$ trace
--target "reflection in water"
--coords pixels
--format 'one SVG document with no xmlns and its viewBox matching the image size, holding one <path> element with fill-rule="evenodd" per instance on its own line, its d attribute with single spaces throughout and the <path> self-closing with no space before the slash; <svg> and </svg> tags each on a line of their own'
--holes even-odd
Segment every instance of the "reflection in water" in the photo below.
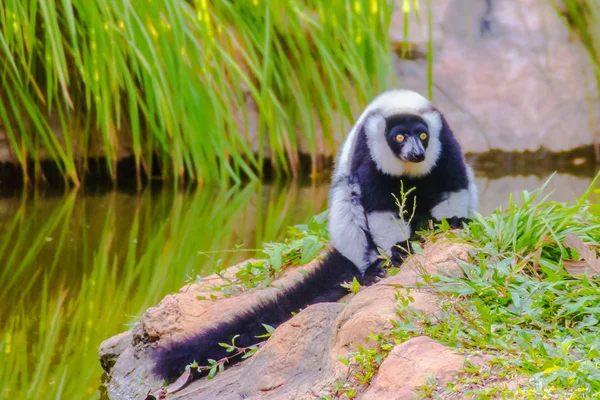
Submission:
<svg viewBox="0 0 600 400">
<path fill-rule="evenodd" d="M 248 249 L 258 249 L 262 242 L 280 239 L 288 226 L 304 222 L 326 208 L 328 186 L 327 182 L 312 186 L 271 186 L 256 184 L 225 190 L 221 188 L 205 188 L 184 192 L 165 190 L 134 195 L 116 192 L 90 196 L 75 192 L 65 196 L 0 199 L 0 350 L 5 368 L 0 368 L 0 398 L 97 398 L 100 376 L 97 349 L 103 340 L 128 328 L 146 308 L 158 302 L 164 295 L 181 287 L 185 280 L 198 274 L 205 275 L 256 254 L 242 251 L 202 254 L 197 253 L 232 249 L 239 245 Z M 507 207 L 509 193 L 538 189 L 548 178 L 524 177 L 506 177 L 493 180 L 477 177 L 481 199 L 480 210 L 485 216 L 498 206 Z M 592 179 L 557 174 L 548 188 L 556 190 L 550 199 L 562 201 L 573 200 L 586 190 Z"/>
<path fill-rule="evenodd" d="M 488 215 L 496 208 L 500 207 L 506 209 L 509 203 L 509 194 L 513 193 L 513 198 L 517 204 L 521 204 L 521 195 L 522 191 L 526 190 L 530 192 L 539 188 L 551 177 L 551 174 L 543 177 L 531 176 L 508 176 L 496 179 L 489 179 L 477 176 L 476 181 L 479 190 L 480 200 L 479 212 L 483 215 Z M 574 200 L 583 194 L 589 187 L 594 176 L 582 177 L 564 174 L 556 174 L 552 178 L 543 192 L 549 195 L 548 200 L 553 201 L 568 202 Z"/>
<path fill-rule="evenodd" d="M 199 255 L 198 252 L 231 249 L 238 245 L 251 249 L 259 248 L 262 242 L 282 238 L 288 226 L 307 221 L 310 217 L 326 208 L 327 187 L 277 187 L 255 184 L 226 191 L 216 188 L 177 193 L 168 190 L 136 196 L 115 192 L 94 196 L 72 193 L 63 197 L 15 199 L 0 199 L 0 316 L 0 353 L 5 367 L 0 368 L 0 398 L 84 398 L 97 397 L 101 377 L 96 349 L 103 340 L 126 329 L 146 308 L 156 303 L 166 294 L 180 288 L 189 276 L 209 274 L 217 268 L 218 259 L 225 266 L 255 255 L 255 252 L 234 252 Z"/>
</svg>

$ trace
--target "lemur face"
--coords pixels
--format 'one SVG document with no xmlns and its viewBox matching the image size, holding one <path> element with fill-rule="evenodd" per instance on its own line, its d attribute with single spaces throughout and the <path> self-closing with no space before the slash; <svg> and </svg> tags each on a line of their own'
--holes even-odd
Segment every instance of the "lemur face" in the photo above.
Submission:
<svg viewBox="0 0 600 400">
<path fill-rule="evenodd" d="M 428 145 L 430 136 L 428 126 L 424 119 L 416 115 L 405 114 L 388 117 L 386 120 L 386 139 L 388 144 L 392 151 L 400 160 L 413 163 L 419 163 L 425 160 L 425 151 Z"/>
</svg>

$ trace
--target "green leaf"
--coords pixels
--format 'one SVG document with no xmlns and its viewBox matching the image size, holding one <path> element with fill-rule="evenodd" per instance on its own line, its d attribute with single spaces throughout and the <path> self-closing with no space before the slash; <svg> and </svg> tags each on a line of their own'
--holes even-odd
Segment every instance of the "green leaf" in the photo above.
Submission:
<svg viewBox="0 0 600 400">
<path fill-rule="evenodd" d="M 267 333 L 257 336 L 255 337 L 258 338 L 266 338 L 270 337 L 275 330 L 276 329 L 271 326 L 266 324 L 262 324 L 265 328 L 267 332 Z"/>
<path fill-rule="evenodd" d="M 210 380 L 214 377 L 216 373 L 218 368 L 218 364 L 215 364 L 209 371 L 208 376 L 207 374 L 207 379 Z"/>
<path fill-rule="evenodd" d="M 242 359 L 245 359 L 250 357 L 254 355 L 258 350 L 259 349 L 258 346 L 251 346 L 247 352 L 242 356 Z"/>
<path fill-rule="evenodd" d="M 219 346 L 226 348 L 226 351 L 229 352 L 233 352 L 236 348 L 236 347 L 226 343 L 218 343 Z"/>
<path fill-rule="evenodd" d="M 351 287 L 351 291 L 353 294 L 357 294 L 360 290 L 361 286 L 355 276 L 353 279 L 353 281 Z"/>
<path fill-rule="evenodd" d="M 324 246 L 324 245 L 314 237 L 310 236 L 303 239 L 303 243 L 302 254 L 300 262 L 301 265 L 304 265 L 311 261 L 319 252 Z"/>
<path fill-rule="evenodd" d="M 262 324 L 265 329 L 266 329 L 268 333 L 273 333 L 275 329 L 271 326 L 266 324 Z"/>
<path fill-rule="evenodd" d="M 278 272 L 281 270 L 282 264 L 282 250 L 283 250 L 282 246 L 276 246 L 270 253 L 270 260 L 271 266 L 274 270 Z"/>
<path fill-rule="evenodd" d="M 419 242 L 414 241 L 410 243 L 413 250 L 414 254 L 420 255 L 423 254 L 423 250 Z"/>
</svg>

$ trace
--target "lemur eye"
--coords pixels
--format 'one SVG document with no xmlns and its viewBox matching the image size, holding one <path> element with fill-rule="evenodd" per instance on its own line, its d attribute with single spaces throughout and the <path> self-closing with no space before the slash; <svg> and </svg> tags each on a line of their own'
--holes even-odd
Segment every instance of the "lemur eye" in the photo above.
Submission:
<svg viewBox="0 0 600 400">
<path fill-rule="evenodd" d="M 405 139 L 404 135 L 398 134 L 395 138 L 397 142 L 403 142 Z"/>
<path fill-rule="evenodd" d="M 420 139 L 422 140 L 426 140 L 427 138 L 427 133 L 423 132 L 420 135 Z"/>
</svg>

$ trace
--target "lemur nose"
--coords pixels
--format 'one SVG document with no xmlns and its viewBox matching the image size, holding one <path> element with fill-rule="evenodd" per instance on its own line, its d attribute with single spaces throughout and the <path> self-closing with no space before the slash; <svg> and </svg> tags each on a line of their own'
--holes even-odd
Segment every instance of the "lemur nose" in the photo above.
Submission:
<svg viewBox="0 0 600 400">
<path fill-rule="evenodd" d="M 423 152 L 410 152 L 407 157 L 408 161 L 413 162 L 420 162 L 424 161 L 425 157 L 425 153 Z"/>
<path fill-rule="evenodd" d="M 414 157 L 414 161 L 417 162 L 422 162 L 425 158 L 425 154 L 421 153 L 419 154 L 415 154 Z"/>
</svg>

